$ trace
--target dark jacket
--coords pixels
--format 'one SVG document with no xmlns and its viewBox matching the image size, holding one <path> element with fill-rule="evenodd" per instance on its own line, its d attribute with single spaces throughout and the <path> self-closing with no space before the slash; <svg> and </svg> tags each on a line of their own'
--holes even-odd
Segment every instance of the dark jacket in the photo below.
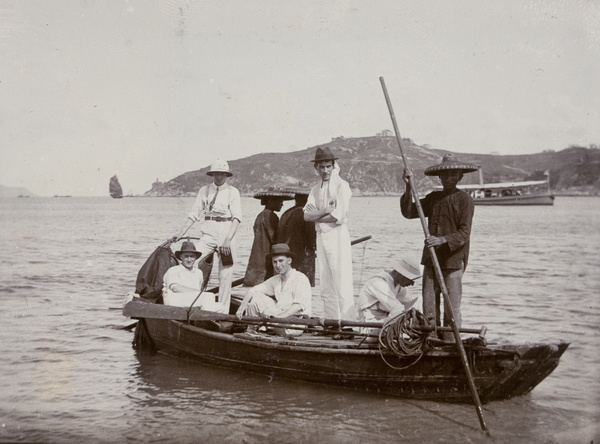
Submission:
<svg viewBox="0 0 600 444">
<path fill-rule="evenodd" d="M 469 256 L 470 237 L 474 206 L 472 198 L 463 191 L 455 189 L 448 192 L 444 191 L 433 191 L 420 201 L 424 214 L 428 219 L 428 227 L 430 235 L 438 237 L 442 236 L 446 237 L 447 243 L 435 249 L 441 269 L 466 269 Z M 404 217 L 409 218 L 419 218 L 416 206 L 412 201 L 410 194 L 405 192 L 401 198 L 401 210 Z M 431 266 L 429 249 L 424 247 L 421 265 Z"/>
<path fill-rule="evenodd" d="M 136 293 L 149 302 L 163 302 L 158 300 L 162 295 L 163 283 L 163 277 L 165 273 L 169 268 L 178 264 L 177 260 L 168 244 L 163 244 L 156 249 L 149 257 L 139 271 L 137 276 L 136 285 Z"/>
</svg>

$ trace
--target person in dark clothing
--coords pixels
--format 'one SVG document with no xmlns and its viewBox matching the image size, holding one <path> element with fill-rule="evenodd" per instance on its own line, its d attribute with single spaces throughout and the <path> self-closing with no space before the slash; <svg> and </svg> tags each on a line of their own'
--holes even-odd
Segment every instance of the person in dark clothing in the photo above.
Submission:
<svg viewBox="0 0 600 444">
<path fill-rule="evenodd" d="M 304 215 L 303 208 L 306 204 L 308 197 L 308 192 L 301 190 L 290 190 L 294 193 L 295 205 L 284 212 L 280 219 L 277 237 L 279 243 L 286 243 L 295 255 L 292 264 L 293 267 L 307 276 L 312 287 L 315 287 L 315 266 L 316 234 L 314 222 L 308 222 L 304 220 Z"/>
<path fill-rule="evenodd" d="M 443 191 L 434 191 L 419 200 L 424 214 L 428 219 L 428 228 L 431 235 L 426 239 L 421 262 L 424 267 L 422 290 L 424 315 L 433 323 L 441 326 L 440 301 L 441 290 L 438 284 L 428 248 L 434 247 L 443 274 L 456 324 L 459 328 L 462 322 L 461 309 L 462 287 L 462 277 L 468 263 L 472 219 L 474 212 L 474 204 L 472 199 L 466 192 L 459 190 L 456 186 L 465 173 L 476 171 L 477 166 L 459 161 L 453 153 L 444 156 L 441 163 L 425 169 L 425 175 L 439 176 L 443 187 Z M 402 215 L 407 218 L 419 218 L 417 208 L 412 199 L 409 178 L 413 173 L 407 169 L 404 173 L 404 179 L 407 184 L 406 189 L 400 200 Z M 444 335 L 444 339 L 452 340 L 453 335 L 449 333 Z M 449 325 L 448 319 L 444 315 L 444 325 Z"/>
<path fill-rule="evenodd" d="M 248 264 L 245 275 L 243 285 L 252 287 L 261 283 L 273 276 L 273 271 L 272 264 L 264 259 L 271 250 L 272 245 L 277 244 L 277 235 L 279 219 L 275 213 L 281 210 L 283 205 L 283 201 L 293 199 L 293 195 L 283 191 L 270 188 L 268 190 L 262 191 L 255 194 L 253 198 L 260 199 L 265 208 L 256 218 L 253 226 L 254 238 Z"/>
</svg>

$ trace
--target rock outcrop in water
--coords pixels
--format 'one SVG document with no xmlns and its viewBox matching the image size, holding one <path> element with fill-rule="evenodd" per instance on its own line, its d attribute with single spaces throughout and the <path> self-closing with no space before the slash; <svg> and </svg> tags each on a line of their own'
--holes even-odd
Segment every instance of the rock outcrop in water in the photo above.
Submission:
<svg viewBox="0 0 600 444">
<path fill-rule="evenodd" d="M 600 150 L 594 146 L 588 148 L 572 146 L 561 151 L 546 151 L 537 154 L 521 155 L 468 154 L 456 153 L 461 160 L 481 165 L 485 183 L 544 179 L 544 172 L 550 170 L 551 189 L 557 194 L 574 194 L 595 195 L 600 194 Z M 348 181 L 355 195 L 397 195 L 403 192 L 402 172 L 404 167 L 396 141 L 389 131 L 385 131 L 376 136 L 356 138 L 339 137 L 319 146 L 329 146 L 339 158 L 342 177 Z M 310 187 L 317 179 L 311 160 L 314 156 L 316 146 L 304 150 L 287 153 L 264 153 L 228 162 L 234 174 L 229 182 L 238 188 L 243 195 L 251 195 L 259 189 L 270 186 Z M 437 179 L 422 175 L 424 169 L 440 161 L 442 156 L 450 151 L 416 145 L 411 139 L 403 139 L 402 143 L 405 154 L 412 169 L 421 195 L 440 183 Z M 199 188 L 208 182 L 206 175 L 209 165 L 201 169 L 185 173 L 166 182 L 156 181 L 143 196 L 195 196 Z M 467 174 L 461 183 L 479 183 L 479 174 Z"/>
</svg>

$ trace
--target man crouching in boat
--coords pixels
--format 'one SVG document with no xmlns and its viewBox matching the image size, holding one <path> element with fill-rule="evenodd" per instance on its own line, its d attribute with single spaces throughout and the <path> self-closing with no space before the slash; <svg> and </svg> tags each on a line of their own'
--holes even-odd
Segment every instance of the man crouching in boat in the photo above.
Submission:
<svg viewBox="0 0 600 444">
<path fill-rule="evenodd" d="M 419 298 L 418 295 L 413 296 L 408 289 L 421 276 L 419 264 L 416 260 L 408 258 L 402 258 L 395 264 L 393 269 L 381 272 L 369 278 L 365 283 L 360 293 L 357 303 L 360 322 L 371 322 L 386 321 L 395 317 L 414 306 Z M 377 334 L 379 329 L 366 328 L 363 332 Z"/>
<path fill-rule="evenodd" d="M 203 272 L 199 269 L 194 267 L 194 263 L 201 255 L 192 242 L 187 241 L 182 244 L 181 249 L 175 253 L 176 258 L 181 261 L 181 263 L 168 269 L 163 278 L 163 295 L 164 305 L 183 307 L 189 307 L 193 304 L 194 307 L 198 307 L 204 310 L 213 311 L 221 313 L 225 313 L 225 309 L 222 303 L 215 302 L 215 295 L 206 291 L 198 296 L 202 288 L 204 277 Z"/>
<path fill-rule="evenodd" d="M 273 317 L 284 318 L 299 315 L 311 316 L 312 304 L 312 296 L 310 283 L 307 276 L 291 267 L 292 261 L 295 257 L 287 244 L 273 244 L 271 252 L 266 255 L 266 260 L 272 262 L 274 271 L 276 275 L 249 290 L 246 294 L 236 314 L 240 320 L 245 313 L 249 316 Z M 299 329 L 281 329 L 282 331 L 275 330 L 278 334 L 299 335 L 303 331 Z"/>
</svg>

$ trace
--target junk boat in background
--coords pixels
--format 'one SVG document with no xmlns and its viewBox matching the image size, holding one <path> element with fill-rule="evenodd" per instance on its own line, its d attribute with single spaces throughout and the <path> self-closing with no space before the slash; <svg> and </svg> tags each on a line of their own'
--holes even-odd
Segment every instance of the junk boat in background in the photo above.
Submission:
<svg viewBox="0 0 600 444">
<path fill-rule="evenodd" d="M 111 197 L 114 198 L 121 198 L 123 197 L 123 193 L 122 188 L 120 184 L 116 175 L 115 175 L 110 179 L 109 186 L 109 192 Z"/>
</svg>

